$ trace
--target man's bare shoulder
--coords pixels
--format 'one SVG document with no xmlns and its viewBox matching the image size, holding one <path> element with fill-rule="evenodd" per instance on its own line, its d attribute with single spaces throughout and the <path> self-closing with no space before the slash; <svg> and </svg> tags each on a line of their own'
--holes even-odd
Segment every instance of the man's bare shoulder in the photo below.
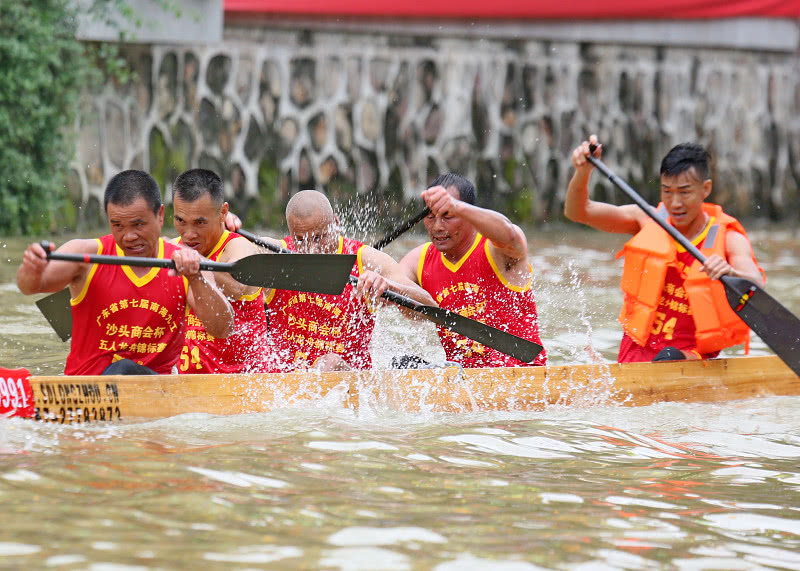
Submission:
<svg viewBox="0 0 800 571">
<path fill-rule="evenodd" d="M 55 250 L 64 253 L 95 254 L 97 254 L 99 247 L 99 239 L 73 239 L 66 242 Z"/>
<path fill-rule="evenodd" d="M 365 268 L 378 271 L 384 270 L 391 267 L 395 267 L 399 265 L 397 260 L 387 253 L 376 249 L 368 245 L 366 245 L 361 248 L 361 260 Z"/>
<path fill-rule="evenodd" d="M 402 257 L 400 262 L 401 264 L 411 262 L 416 263 L 422 251 L 430 242 L 426 242 L 414 248 L 407 253 Z"/>
<path fill-rule="evenodd" d="M 748 236 L 737 231 L 730 231 L 726 233 L 726 253 L 728 254 L 745 253 L 749 255 L 752 250 L 752 244 Z"/>
<path fill-rule="evenodd" d="M 361 250 L 362 259 L 381 260 L 389 259 L 396 262 L 395 258 L 383 251 L 375 248 L 369 245 L 364 245 Z"/>
<path fill-rule="evenodd" d="M 612 232 L 617 233 L 637 234 L 647 223 L 651 221 L 651 217 L 643 209 L 636 205 L 632 204 L 618 206 L 618 212 L 622 215 L 618 221 L 619 227 Z"/>
<path fill-rule="evenodd" d="M 282 247 L 282 248 L 286 247 L 285 244 L 284 239 L 280 238 L 276 238 L 265 236 L 260 236 L 259 238 L 264 241 L 275 246 Z"/>
<path fill-rule="evenodd" d="M 430 244 L 428 243 L 423 243 L 413 249 L 403 256 L 399 263 L 400 267 L 405 275 L 415 283 L 418 283 L 418 277 L 417 272 L 421 255 L 424 248 Z"/>
<path fill-rule="evenodd" d="M 259 250 L 254 244 L 244 237 L 238 236 L 229 241 L 225 246 L 224 249 L 218 258 L 220 262 L 227 262 L 237 260 L 247 256 L 258 254 Z"/>
</svg>

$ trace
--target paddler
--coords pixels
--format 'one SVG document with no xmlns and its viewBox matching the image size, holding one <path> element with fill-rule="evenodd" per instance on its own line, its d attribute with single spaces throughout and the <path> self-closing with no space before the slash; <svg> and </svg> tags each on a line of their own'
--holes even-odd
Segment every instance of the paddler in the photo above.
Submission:
<svg viewBox="0 0 800 571">
<path fill-rule="evenodd" d="M 617 257 L 625 256 L 622 281 L 624 300 L 619 319 L 624 331 L 618 357 L 619 362 L 656 361 L 715 358 L 722 349 L 744 343 L 746 350 L 749 342 L 749 328 L 730 308 L 722 285 L 717 279 L 724 275 L 740 277 L 761 285 L 765 282 L 764 272 L 757 264 L 750 241 L 742 225 L 734 218 L 724 213 L 720 206 L 704 202 L 712 190 L 708 152 L 700 144 L 684 143 L 673 147 L 663 159 L 660 167 L 661 199 L 657 211 L 708 258 L 702 266 L 692 255 L 679 245 L 637 205 L 618 206 L 589 199 L 588 182 L 594 166 L 586 159 L 590 154 L 590 144 L 598 146 L 593 155 L 599 159 L 603 150 L 593 134 L 572 152 L 572 161 L 575 172 L 568 186 L 564 212 L 569 219 L 606 232 L 633 234 Z"/>
<path fill-rule="evenodd" d="M 199 269 L 201 257 L 195 250 L 170 243 L 160 236 L 165 216 L 159 186 L 148 173 L 128 169 L 114 176 L 105 188 L 104 205 L 112 233 L 97 239 L 77 239 L 68 241 L 56 251 L 65 253 L 94 254 L 172 259 L 177 269 L 154 268 L 48 261 L 42 245 L 34 243 L 27 248 L 17 274 L 18 288 L 25 294 L 56 292 L 69 285 L 71 294 L 72 336 L 64 373 L 69 375 L 132 374 L 168 374 L 177 362 L 184 342 L 187 305 L 204 323 L 207 331 L 217 338 L 225 338 L 233 331 L 233 309 L 216 286 L 212 275 Z"/>
<path fill-rule="evenodd" d="M 521 229 L 500 213 L 475 206 L 476 191 L 472 182 L 454 172 L 438 176 L 421 195 L 431 213 L 423 220 L 431 241 L 412 250 L 399 262 L 407 277 L 427 291 L 441 307 L 540 344 L 536 306 L 531 288 L 532 270 L 527 258 L 527 240 Z M 456 362 L 465 367 L 508 367 L 546 364 L 546 354 L 543 350 L 532 363 L 525 363 L 439 326 L 438 332 L 447 360 Z"/>
<path fill-rule="evenodd" d="M 278 245 L 300 253 L 343 254 L 356 254 L 357 261 L 351 274 L 359 279 L 355 287 L 348 285 L 341 295 L 326 295 L 283 290 L 272 290 L 267 296 L 267 308 L 272 346 L 267 353 L 267 357 L 275 357 L 277 361 L 270 364 L 270 369 L 283 371 L 311 367 L 324 371 L 333 370 L 370 369 L 372 364 L 369 347 L 375 323 L 375 311 L 382 302 L 379 298 L 387 289 L 427 305 L 436 305 L 430 295 L 406 278 L 397 262 L 390 256 L 358 241 L 342 235 L 338 220 L 326 195 L 314 190 L 303 190 L 291 197 L 286 208 L 286 219 L 290 234 L 281 241 L 272 241 Z"/>
<path fill-rule="evenodd" d="M 232 305 L 235 321 L 234 332 L 224 339 L 215 337 L 193 311 L 189 312 L 185 341 L 177 367 L 181 373 L 237 373 L 259 371 L 258 363 L 268 337 L 263 288 L 243 285 L 225 273 L 217 273 L 215 277 L 217 285 Z M 205 169 L 191 169 L 178 176 L 173 185 L 174 225 L 180 236 L 177 242 L 196 251 L 211 261 L 229 263 L 260 252 L 248 239 L 225 229 L 225 221 L 230 208 L 224 197 L 223 181 L 216 173 Z"/>
</svg>

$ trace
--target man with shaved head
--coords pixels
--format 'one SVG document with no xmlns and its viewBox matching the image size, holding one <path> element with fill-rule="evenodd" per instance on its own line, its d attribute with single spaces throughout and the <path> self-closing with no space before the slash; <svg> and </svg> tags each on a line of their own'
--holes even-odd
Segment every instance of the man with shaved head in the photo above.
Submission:
<svg viewBox="0 0 800 571">
<path fill-rule="evenodd" d="M 388 255 L 360 242 L 341 235 L 338 219 L 325 195 L 315 190 L 305 190 L 293 195 L 285 211 L 290 234 L 277 244 L 300 253 L 356 254 L 357 260 L 351 274 L 359 279 L 356 287 L 348 285 L 341 295 L 327 295 L 281 290 L 274 290 L 267 295 L 267 306 L 272 346 L 269 356 L 278 358 L 273 370 L 288 370 L 311 367 L 326 370 L 369 369 L 372 363 L 369 348 L 375 321 L 376 302 L 387 289 L 429 305 L 436 305 L 430 295 L 406 277 L 395 260 Z"/>
</svg>

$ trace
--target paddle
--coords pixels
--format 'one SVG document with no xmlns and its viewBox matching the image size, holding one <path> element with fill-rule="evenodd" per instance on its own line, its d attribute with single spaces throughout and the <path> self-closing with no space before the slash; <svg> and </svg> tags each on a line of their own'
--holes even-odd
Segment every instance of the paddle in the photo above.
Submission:
<svg viewBox="0 0 800 571">
<path fill-rule="evenodd" d="M 41 312 L 45 317 L 61 340 L 66 341 L 71 337 L 72 329 L 72 321 L 71 306 L 70 302 L 71 296 L 68 286 L 60 291 L 42 298 L 35 302 Z"/>
<path fill-rule="evenodd" d="M 426 207 L 422 211 L 412 218 L 394 228 L 392 231 L 383 238 L 374 243 L 372 247 L 379 250 L 386 246 L 414 226 L 423 219 L 430 213 L 430 209 Z"/>
<path fill-rule="evenodd" d="M 352 255 L 314 255 L 304 254 L 305 260 L 294 259 L 290 261 L 272 255 L 263 254 L 246 257 L 229 264 L 214 262 L 202 262 L 201 269 L 228 272 L 239 282 L 254 286 L 323 293 L 340 294 L 348 282 L 349 275 L 356 257 Z M 72 320 L 69 288 L 60 291 L 39 300 L 35 303 L 62 341 L 66 341 L 71 337 Z M 43 241 L 42 245 L 48 254 L 48 259 L 92 263 L 106 263 L 118 265 L 174 268 L 174 262 L 164 259 L 54 253 L 49 251 L 49 244 Z"/>
<path fill-rule="evenodd" d="M 541 345 L 461 315 L 446 309 L 424 305 L 412 299 L 392 291 L 385 291 L 381 297 L 398 305 L 419 313 L 427 319 L 441 326 L 526 363 L 531 363 L 543 349 Z M 285 254 L 294 252 L 266 241 L 251 233 L 240 229 L 238 233 L 254 243 L 275 252 Z M 358 279 L 353 276 L 349 276 L 350 285 L 357 285 Z"/>
<path fill-rule="evenodd" d="M 800 319 L 787 309 L 755 283 L 745 279 L 724 275 L 720 279 L 725 289 L 728 302 L 733 311 L 800 377 Z M 586 158 L 615 185 L 619 188 L 693 256 L 703 264 L 707 257 L 675 228 L 659 216 L 654 208 L 645 201 L 638 193 L 622 180 L 600 160 L 590 155 Z M 596 147 L 592 145 L 590 149 L 593 153 Z"/>
<path fill-rule="evenodd" d="M 67 341 L 71 336 L 71 311 L 69 303 L 70 295 L 68 287 L 61 291 L 47 296 L 37 301 L 36 304 L 40 310 L 62 341 Z M 383 248 L 427 216 L 430 210 L 426 207 L 423 211 L 395 228 L 383 238 L 372 246 L 377 249 Z M 252 241 L 256 236 L 251 234 L 246 237 Z"/>
<path fill-rule="evenodd" d="M 229 273 L 235 280 L 243 284 L 252 286 L 332 294 L 336 295 L 341 293 L 347 283 L 352 267 L 356 260 L 356 255 L 303 254 L 289 258 L 265 254 L 254 254 L 229 263 L 215 262 L 204 260 L 200 262 L 200 270 Z M 46 251 L 48 260 L 54 260 L 84 263 L 145 267 L 175 268 L 175 263 L 170 259 L 123 256 L 59 253 L 50 251 L 48 242 L 43 242 L 42 246 Z"/>
<path fill-rule="evenodd" d="M 442 308 L 424 305 L 412 299 L 392 291 L 384 291 L 382 297 L 398 305 L 419 313 L 425 318 L 445 328 L 526 363 L 532 362 L 543 349 L 541 345 L 461 315 L 452 311 Z M 351 285 L 357 284 L 357 278 L 350 276 Z"/>
</svg>

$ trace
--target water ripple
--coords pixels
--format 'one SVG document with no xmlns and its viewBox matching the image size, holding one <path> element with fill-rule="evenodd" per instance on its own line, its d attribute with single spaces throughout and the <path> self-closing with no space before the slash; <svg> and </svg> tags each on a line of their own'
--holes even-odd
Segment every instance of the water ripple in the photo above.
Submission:
<svg viewBox="0 0 800 571">
<path fill-rule="evenodd" d="M 409 542 L 440 543 L 446 543 L 446 539 L 441 535 L 419 527 L 376 528 L 370 527 L 352 527 L 340 530 L 329 537 L 327 542 L 333 545 L 345 547 L 350 546 L 383 546 Z"/>
</svg>

